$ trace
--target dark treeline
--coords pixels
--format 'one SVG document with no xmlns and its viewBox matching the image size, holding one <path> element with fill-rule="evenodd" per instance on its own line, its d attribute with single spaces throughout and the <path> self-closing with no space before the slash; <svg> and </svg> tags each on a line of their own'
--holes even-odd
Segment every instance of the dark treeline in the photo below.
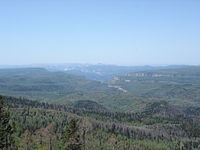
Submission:
<svg viewBox="0 0 200 150">
<path fill-rule="evenodd" d="M 84 139 L 91 138 L 94 136 L 99 140 L 102 138 L 93 134 L 97 131 L 101 131 L 109 140 L 109 136 L 114 136 L 117 141 L 119 136 L 128 138 L 124 141 L 130 140 L 143 141 L 148 141 L 160 143 L 162 141 L 171 149 L 175 149 L 180 146 L 184 149 L 188 149 L 197 148 L 200 143 L 199 136 L 200 138 L 200 132 L 199 109 L 190 107 L 186 108 L 176 107 L 178 106 L 172 106 L 166 102 L 162 101 L 153 103 L 146 106 L 145 110 L 139 113 L 127 113 L 119 112 L 97 111 L 86 109 L 80 109 L 66 106 L 28 100 L 26 99 L 2 96 L 5 103 L 11 106 L 12 110 L 12 120 L 16 121 L 16 126 L 17 130 L 16 135 L 21 138 L 20 143 L 18 143 L 19 147 L 24 148 L 23 140 L 26 143 L 24 147 L 33 147 L 36 145 L 40 147 L 50 146 L 56 149 L 58 149 L 65 146 L 66 142 L 63 142 L 64 138 L 70 146 L 69 139 L 65 139 L 65 134 L 70 121 L 75 118 L 80 126 L 76 133 L 72 139 L 72 143 L 78 140 L 80 145 L 84 145 Z M 94 139 L 92 139 L 93 143 L 95 143 Z"/>
<path fill-rule="evenodd" d="M 21 98 L 8 97 L 4 96 L 3 98 L 7 104 L 11 105 L 14 108 L 25 108 L 29 109 L 33 108 L 50 109 L 60 111 L 67 112 L 79 115 L 80 116 L 86 116 L 90 118 L 97 119 L 95 120 L 110 121 L 116 123 L 126 123 L 129 125 L 152 125 L 158 123 L 166 123 L 175 124 L 178 126 L 187 133 L 187 136 L 192 137 L 200 137 L 200 120 L 199 116 L 200 112 L 200 109 L 192 107 L 184 108 L 180 108 L 175 106 L 171 106 L 166 102 L 165 101 L 155 102 L 146 106 L 146 108 L 143 112 L 137 113 L 129 113 L 117 112 L 101 111 L 97 111 L 86 109 L 81 109 L 70 107 L 63 105 L 49 104 L 49 103 L 33 101 Z"/>
<path fill-rule="evenodd" d="M 70 107 L 65 105 L 61 105 L 51 104 L 44 102 L 33 101 L 23 98 L 17 98 L 13 97 L 3 96 L 4 101 L 8 104 L 13 108 L 35 108 L 48 109 L 52 109 L 54 110 L 68 112 L 73 113 L 79 115 L 85 115 L 96 114 L 96 115 L 105 117 L 106 119 L 110 119 L 113 121 L 121 121 L 119 122 L 125 121 L 129 122 L 137 120 L 137 121 L 141 121 L 139 113 L 130 113 L 116 112 L 112 112 L 104 110 L 102 111 L 98 111 L 87 109 L 82 109 Z"/>
</svg>

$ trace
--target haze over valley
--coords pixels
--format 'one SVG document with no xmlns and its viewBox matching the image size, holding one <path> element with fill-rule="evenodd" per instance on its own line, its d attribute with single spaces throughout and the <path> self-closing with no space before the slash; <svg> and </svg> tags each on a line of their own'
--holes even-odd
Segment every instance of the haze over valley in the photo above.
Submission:
<svg viewBox="0 0 200 150">
<path fill-rule="evenodd" d="M 146 0 L 134 1 L 126 0 L 122 1 L 114 0 L 85 0 L 67 1 L 63 0 L 23 1 L 0 1 L 0 128 L 0 150 L 200 150 L 200 43 L 200 18 L 200 0 L 172 0 L 162 1 Z"/>
</svg>

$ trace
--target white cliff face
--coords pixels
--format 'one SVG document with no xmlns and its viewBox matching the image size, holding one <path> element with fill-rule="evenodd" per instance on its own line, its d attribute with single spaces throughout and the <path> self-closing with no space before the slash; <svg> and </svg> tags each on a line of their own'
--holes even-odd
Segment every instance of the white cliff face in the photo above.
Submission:
<svg viewBox="0 0 200 150">
<path fill-rule="evenodd" d="M 154 78 L 161 77 L 173 77 L 174 75 L 169 74 L 165 74 L 151 73 L 130 73 L 125 75 L 128 77 L 156 77 Z"/>
</svg>

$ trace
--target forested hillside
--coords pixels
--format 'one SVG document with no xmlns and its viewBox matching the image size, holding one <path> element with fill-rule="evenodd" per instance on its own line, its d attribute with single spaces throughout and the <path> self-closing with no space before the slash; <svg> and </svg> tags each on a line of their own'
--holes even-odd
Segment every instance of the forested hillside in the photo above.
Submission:
<svg viewBox="0 0 200 150">
<path fill-rule="evenodd" d="M 111 149 L 126 150 L 139 149 L 137 150 L 152 149 L 175 150 L 181 149 L 185 150 L 192 149 L 198 149 L 200 142 L 200 119 L 199 121 L 200 109 L 197 107 L 181 107 L 174 105 L 172 105 L 164 101 L 149 103 L 143 111 L 139 113 L 127 113 L 111 112 L 104 110 L 97 111 L 89 109 L 72 108 L 67 106 L 44 103 L 11 97 L 2 96 L 1 99 L 1 106 L 6 106 L 7 103 L 10 107 L 11 115 L 11 120 L 15 125 L 10 125 L 14 130 L 11 134 L 13 138 L 12 147 L 16 147 L 19 149 L 65 149 L 75 147 L 79 150 L 83 149 L 87 150 L 96 149 L 110 150 Z"/>
<path fill-rule="evenodd" d="M 199 67 L 189 67 L 189 68 L 149 71 L 130 73 L 124 76 L 116 77 L 108 83 L 103 83 L 68 74 L 61 72 L 51 72 L 38 68 L 0 70 L 0 92 L 11 96 L 0 96 L 0 116 L 0 136 L 1 140 L 0 147 L 23 150 L 25 149 L 36 150 L 40 149 L 57 150 L 89 150 L 93 149 L 102 150 L 143 150 L 147 149 L 154 150 L 197 150 L 200 146 L 200 102 L 199 104 L 200 71 Z M 13 95 L 17 97 L 11 97 Z"/>
<path fill-rule="evenodd" d="M 51 72 L 44 69 L 38 68 L 10 69 L 0 69 L 0 94 L 10 95 L 12 96 L 23 97 L 34 100 L 43 101 L 59 104 L 67 104 L 71 106 L 81 101 L 92 101 L 111 111 L 130 112 L 138 112 L 144 109 L 147 103 L 154 102 L 162 100 L 170 102 L 170 103 L 182 106 L 186 105 L 195 106 L 200 106 L 199 97 L 200 99 L 200 75 L 200 67 L 184 67 L 186 68 L 156 70 L 139 72 L 129 73 L 124 76 L 116 76 L 109 83 L 104 83 L 97 81 L 85 79 L 84 77 L 69 74 L 61 72 Z"/>
<path fill-rule="evenodd" d="M 189 68 L 174 69 L 170 69 L 151 71 L 146 71 L 134 73 L 129 73 L 124 76 L 115 77 L 110 83 L 114 86 L 118 86 L 122 88 L 128 92 L 134 95 L 146 98 L 153 100 L 166 100 L 173 103 L 180 105 L 184 105 L 199 106 L 200 102 L 199 100 L 200 96 L 200 67 L 187 67 Z"/>
<path fill-rule="evenodd" d="M 67 103 L 74 100 L 78 100 L 82 97 L 88 98 L 89 100 L 92 99 L 93 95 L 110 94 L 115 93 L 119 93 L 119 91 L 110 88 L 105 84 L 101 83 L 97 81 L 88 80 L 83 77 L 78 76 L 64 73 L 62 72 L 50 72 L 44 69 L 38 68 L 24 68 L 22 69 L 0 69 L 0 93 L 2 94 L 15 96 L 20 97 L 24 97 L 35 100 L 44 101 L 55 101 L 59 99 L 64 99 L 65 103 Z"/>
<path fill-rule="evenodd" d="M 200 0 L 0 0 L 0 150 L 200 150 L 200 18 Z"/>
</svg>

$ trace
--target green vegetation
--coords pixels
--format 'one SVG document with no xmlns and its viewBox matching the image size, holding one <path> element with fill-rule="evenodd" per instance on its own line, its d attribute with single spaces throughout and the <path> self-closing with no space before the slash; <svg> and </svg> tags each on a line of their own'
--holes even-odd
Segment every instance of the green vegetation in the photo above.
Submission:
<svg viewBox="0 0 200 150">
<path fill-rule="evenodd" d="M 112 80 L 108 83 L 102 83 L 98 81 L 89 80 L 82 77 L 68 74 L 61 72 L 50 72 L 44 69 L 38 68 L 10 69 L 0 69 L 0 94 L 9 95 L 19 97 L 24 97 L 29 99 L 49 102 L 57 104 L 67 104 L 72 106 L 83 101 L 94 101 L 98 105 L 103 107 L 111 111 L 130 112 L 138 112 L 144 109 L 149 102 L 164 100 L 180 106 L 200 106 L 199 100 L 200 96 L 200 80 L 199 76 L 200 72 L 200 67 L 187 67 L 189 68 L 156 70 L 150 71 L 146 71 L 134 73 L 130 73 L 125 76 L 121 76 Z M 109 85 L 118 86 L 126 90 L 126 93 L 115 88 L 109 86 Z"/>
<path fill-rule="evenodd" d="M 89 150 L 93 149 L 106 150 L 114 149 L 123 150 L 136 149 L 140 150 L 149 149 L 177 150 L 181 148 L 182 150 L 197 149 L 200 144 L 200 123 L 199 119 L 200 111 L 199 107 L 181 107 L 174 105 L 172 105 L 165 101 L 155 102 L 147 105 L 141 113 L 132 113 L 114 112 L 85 109 L 73 108 L 63 105 L 58 105 L 38 102 L 25 99 L 19 99 L 11 97 L 5 97 L 4 95 L 3 100 L 12 107 L 11 120 L 16 121 L 16 127 L 15 138 L 17 149 L 50 149 L 57 150 L 62 149 L 83 150 L 81 149 Z"/>
<path fill-rule="evenodd" d="M 173 69 L 156 70 L 152 71 L 146 71 L 134 73 L 128 73 L 127 75 L 118 77 L 116 81 L 116 79 L 113 79 L 110 83 L 113 85 L 117 85 L 121 87 L 130 93 L 136 96 L 144 98 L 149 99 L 149 101 L 164 100 L 168 101 L 171 103 L 176 104 L 182 106 L 189 106 L 187 105 L 194 106 L 200 106 L 199 100 L 200 96 L 200 67 L 187 67 L 189 68 Z"/>
<path fill-rule="evenodd" d="M 103 106 L 99 104 L 96 102 L 88 100 L 80 100 L 78 101 L 77 101 L 74 103 L 73 108 L 84 109 L 92 110 L 97 111 L 106 111 L 107 109 Z"/>
<path fill-rule="evenodd" d="M 44 69 L 36 68 L 26 68 L 24 69 L 0 69 L 0 93 L 6 95 L 29 98 L 30 99 L 42 101 L 56 101 L 59 99 L 64 99 L 65 103 L 69 103 L 70 101 L 82 99 L 81 98 L 87 97 L 89 100 L 92 99 L 93 95 L 99 95 L 103 93 L 108 94 L 116 93 L 116 90 L 108 88 L 106 84 L 101 83 L 97 81 L 88 80 L 82 77 L 68 74 L 61 72 L 50 72 Z"/>
<path fill-rule="evenodd" d="M 69 123 L 66 130 L 66 134 L 64 139 L 64 143 L 66 143 L 65 149 L 68 150 L 78 150 L 83 149 L 81 148 L 85 145 L 84 144 L 81 140 L 81 136 L 78 131 L 78 123 L 77 123 L 78 121 L 74 119 L 71 119 L 69 122 Z"/>
<path fill-rule="evenodd" d="M 98 150 L 109 150 L 113 149 L 118 150 L 152 150 L 156 149 L 161 150 L 197 150 L 200 146 L 200 105 L 199 101 L 200 95 L 200 67 L 188 67 L 190 68 L 158 70 L 130 73 L 124 76 L 116 77 L 108 83 L 103 83 L 86 79 L 82 77 L 67 74 L 60 72 L 50 72 L 40 68 L 30 69 L 16 69 L 0 70 L 0 92 L 4 94 L 14 95 L 17 97 L 4 96 L 0 96 L 0 149 L 37 150 L 89 150 L 93 149 Z M 125 90 L 119 90 L 120 87 Z"/>
<path fill-rule="evenodd" d="M 0 149 L 4 150 L 5 148 L 5 150 L 10 149 L 14 149 L 14 142 L 13 138 L 14 128 L 14 123 L 13 125 L 10 121 L 10 116 L 9 107 L 5 104 L 4 103 L 3 98 L 0 94 Z"/>
</svg>

